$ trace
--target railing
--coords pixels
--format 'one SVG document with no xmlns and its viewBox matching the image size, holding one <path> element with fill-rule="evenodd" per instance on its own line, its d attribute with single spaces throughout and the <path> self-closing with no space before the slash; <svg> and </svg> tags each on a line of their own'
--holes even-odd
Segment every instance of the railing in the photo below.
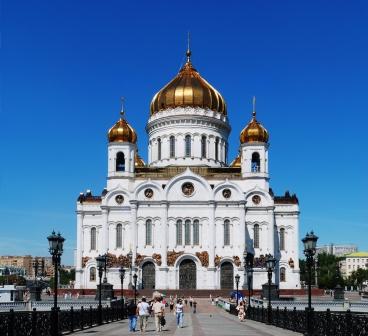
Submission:
<svg viewBox="0 0 368 336">
<path fill-rule="evenodd" d="M 8 312 L 0 312 L 0 336 L 50 336 L 52 331 L 53 313 L 52 311 L 38 311 L 34 308 L 32 312 L 16 312 L 12 309 Z M 72 306 L 69 310 L 57 310 L 59 334 L 72 332 L 89 328 L 98 325 L 99 321 L 99 313 L 98 309 L 92 307 L 86 308 L 82 307 L 78 310 L 74 310 Z M 105 305 L 102 309 L 102 323 L 107 323 L 120 320 L 126 317 L 126 311 L 121 309 L 121 301 L 113 301 L 110 307 Z"/>
</svg>

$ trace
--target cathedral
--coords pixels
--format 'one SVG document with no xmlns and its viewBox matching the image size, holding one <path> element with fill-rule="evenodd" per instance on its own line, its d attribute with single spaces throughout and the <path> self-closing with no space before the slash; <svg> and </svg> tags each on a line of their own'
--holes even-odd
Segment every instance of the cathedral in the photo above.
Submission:
<svg viewBox="0 0 368 336">
<path fill-rule="evenodd" d="M 299 262 L 299 206 L 297 197 L 287 192 L 282 196 L 275 196 L 269 184 L 269 133 L 259 120 L 253 102 L 253 113 L 240 135 L 239 154 L 232 162 L 228 163 L 229 134 L 231 130 L 226 103 L 221 94 L 199 74 L 192 64 L 191 52 L 188 48 L 186 62 L 174 79 L 155 94 L 151 102 L 146 130 L 149 139 L 148 146 L 147 165 L 140 156 L 137 147 L 137 135 L 134 129 L 128 122 L 122 109 L 120 118 L 108 131 L 106 188 L 98 195 L 93 195 L 90 190 L 80 194 L 77 201 L 77 246 L 75 255 L 76 275 L 75 288 L 86 289 L 95 288 L 98 283 L 96 256 L 107 254 L 107 281 L 120 289 L 119 267 L 125 267 L 124 289 L 131 286 L 133 275 L 138 274 L 137 288 L 172 289 L 235 289 L 235 275 L 240 275 L 239 288 L 246 288 L 247 278 L 245 264 L 245 255 L 250 254 L 254 255 L 252 289 L 259 289 L 267 282 L 266 255 L 271 254 L 277 261 L 272 281 L 281 289 L 300 289 Z"/>
</svg>

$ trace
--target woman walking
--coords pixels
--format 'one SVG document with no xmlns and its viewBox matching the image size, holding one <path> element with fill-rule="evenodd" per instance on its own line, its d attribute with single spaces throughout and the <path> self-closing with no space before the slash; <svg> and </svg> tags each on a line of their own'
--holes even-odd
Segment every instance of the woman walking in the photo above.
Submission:
<svg viewBox="0 0 368 336">
<path fill-rule="evenodd" d="M 237 307 L 236 308 L 238 311 L 238 317 L 241 323 L 242 322 L 245 320 L 245 306 L 243 302 L 244 301 L 240 301 Z"/>
<path fill-rule="evenodd" d="M 175 307 L 176 317 L 177 328 L 182 328 L 183 326 L 183 325 L 184 307 L 183 302 L 180 298 L 177 302 Z"/>
</svg>

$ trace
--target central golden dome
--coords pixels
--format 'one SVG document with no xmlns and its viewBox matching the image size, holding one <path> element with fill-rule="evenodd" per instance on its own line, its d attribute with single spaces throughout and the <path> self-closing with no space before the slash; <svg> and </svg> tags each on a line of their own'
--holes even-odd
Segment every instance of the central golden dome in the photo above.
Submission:
<svg viewBox="0 0 368 336">
<path fill-rule="evenodd" d="M 179 107 L 187 107 L 185 106 L 207 108 L 214 111 L 222 113 L 226 116 L 227 110 L 225 100 L 218 91 L 209 84 L 197 71 L 192 65 L 190 57 L 191 53 L 189 49 L 187 52 L 187 61 L 181 69 L 176 77 L 171 81 L 154 96 L 151 102 L 150 109 L 151 116 L 152 115 L 164 109 Z"/>
</svg>

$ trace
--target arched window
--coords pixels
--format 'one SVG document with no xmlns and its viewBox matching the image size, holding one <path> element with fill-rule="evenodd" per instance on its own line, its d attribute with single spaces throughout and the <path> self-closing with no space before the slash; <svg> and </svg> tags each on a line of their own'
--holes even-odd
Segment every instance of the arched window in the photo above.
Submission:
<svg viewBox="0 0 368 336">
<path fill-rule="evenodd" d="M 180 220 L 178 220 L 176 224 L 176 245 L 182 245 L 183 240 L 182 237 L 182 221 Z"/>
<path fill-rule="evenodd" d="M 216 138 L 215 143 L 215 160 L 217 161 L 219 157 L 219 138 Z"/>
<path fill-rule="evenodd" d="M 230 222 L 229 220 L 225 220 L 224 223 L 224 245 L 226 246 L 230 245 Z"/>
<path fill-rule="evenodd" d="M 152 245 L 152 222 L 149 218 L 146 222 L 146 245 Z"/>
<path fill-rule="evenodd" d="M 190 157 L 191 155 L 191 137 L 190 135 L 186 135 L 185 138 L 185 155 L 186 157 Z"/>
<path fill-rule="evenodd" d="M 120 152 L 118 152 L 116 156 L 116 171 L 125 171 L 125 158 L 124 153 Z"/>
<path fill-rule="evenodd" d="M 185 245 L 189 245 L 191 244 L 190 229 L 190 224 L 191 224 L 190 220 L 186 220 L 185 223 Z"/>
<path fill-rule="evenodd" d="M 118 224 L 116 227 L 116 248 L 121 248 L 122 246 L 122 224 Z"/>
<path fill-rule="evenodd" d="M 256 224 L 254 226 L 254 248 L 259 248 L 260 244 L 259 239 L 260 241 L 259 232 L 259 226 L 260 225 Z"/>
<path fill-rule="evenodd" d="M 280 270 L 280 282 L 286 282 L 286 271 L 285 267 L 281 267 Z"/>
<path fill-rule="evenodd" d="M 285 250 L 285 230 L 286 229 L 282 228 L 280 230 L 280 250 Z"/>
<path fill-rule="evenodd" d="M 251 171 L 254 172 L 260 172 L 260 156 L 258 152 L 254 152 L 252 155 L 251 167 Z"/>
<path fill-rule="evenodd" d="M 175 158 L 175 138 L 174 136 L 170 136 L 170 158 Z"/>
<path fill-rule="evenodd" d="M 199 222 L 198 220 L 194 220 L 193 225 L 193 245 L 199 245 Z"/>
<path fill-rule="evenodd" d="M 92 229 L 91 227 L 90 234 L 90 249 L 92 250 L 96 250 L 96 229 L 94 226 Z"/>
<path fill-rule="evenodd" d="M 158 160 L 161 160 L 161 154 L 162 156 L 161 147 L 162 147 L 161 144 L 161 140 L 162 139 L 158 138 L 157 143 L 158 156 Z"/>
<path fill-rule="evenodd" d="M 202 158 L 206 158 L 207 156 L 206 145 L 207 147 L 207 140 L 206 136 L 203 135 L 201 139 L 201 156 Z"/>
<path fill-rule="evenodd" d="M 90 281 L 96 281 L 96 269 L 95 267 L 91 267 L 90 269 L 89 278 Z"/>
</svg>

